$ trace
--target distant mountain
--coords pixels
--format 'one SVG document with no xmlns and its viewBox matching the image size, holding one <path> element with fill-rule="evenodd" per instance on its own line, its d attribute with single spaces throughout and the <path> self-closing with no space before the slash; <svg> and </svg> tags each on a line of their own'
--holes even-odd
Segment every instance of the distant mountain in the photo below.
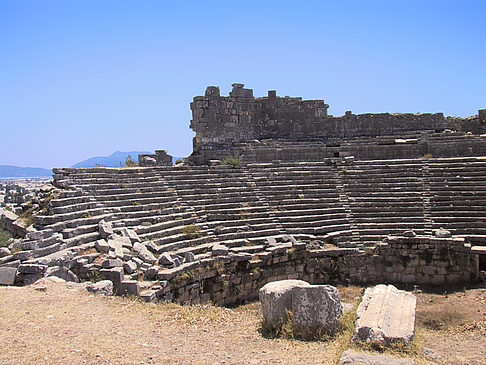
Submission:
<svg viewBox="0 0 486 365">
<path fill-rule="evenodd" d="M 83 168 L 100 166 L 109 167 L 120 167 L 120 161 L 124 166 L 126 158 L 129 154 L 135 162 L 138 162 L 138 154 L 150 154 L 151 152 L 142 151 L 138 151 L 122 152 L 118 151 L 108 156 L 103 156 L 93 157 L 75 164 L 71 167 L 78 168 Z"/>
<path fill-rule="evenodd" d="M 4 178 L 7 177 L 49 177 L 52 175 L 52 171 L 47 169 L 41 168 L 23 167 L 8 165 L 0 165 L 0 177 Z"/>
</svg>

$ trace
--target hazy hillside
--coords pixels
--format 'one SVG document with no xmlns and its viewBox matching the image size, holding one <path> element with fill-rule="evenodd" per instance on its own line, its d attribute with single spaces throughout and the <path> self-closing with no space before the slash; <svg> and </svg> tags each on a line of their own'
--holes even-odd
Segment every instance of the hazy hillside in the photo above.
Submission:
<svg viewBox="0 0 486 365">
<path fill-rule="evenodd" d="M 51 170 L 42 168 L 23 167 L 8 165 L 0 165 L 0 177 L 42 177 L 46 176 L 48 177 L 52 175 Z"/>
<path fill-rule="evenodd" d="M 124 166 L 127 155 L 130 155 L 132 159 L 136 162 L 138 162 L 138 154 L 147 154 L 152 152 L 140 151 L 136 151 L 124 152 L 118 151 L 108 156 L 101 156 L 93 157 L 75 164 L 71 167 L 77 168 L 96 167 L 97 165 L 101 166 L 110 167 L 120 167 L 120 161 Z"/>
</svg>

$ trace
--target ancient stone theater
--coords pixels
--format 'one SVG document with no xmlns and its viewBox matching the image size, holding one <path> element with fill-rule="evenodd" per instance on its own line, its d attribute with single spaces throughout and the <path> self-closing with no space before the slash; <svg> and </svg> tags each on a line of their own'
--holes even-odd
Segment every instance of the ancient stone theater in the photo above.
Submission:
<svg viewBox="0 0 486 365">
<path fill-rule="evenodd" d="M 0 259 L 0 280 L 27 284 L 47 275 L 55 275 L 75 281 L 90 281 L 92 290 L 96 290 L 96 280 L 100 278 L 112 282 L 115 293 L 138 295 L 148 301 L 173 301 L 181 303 L 213 302 L 224 306 L 257 299 L 259 289 L 268 282 L 285 279 L 300 279 L 313 284 L 355 283 L 381 283 L 423 285 L 452 285 L 484 280 L 486 261 L 486 109 L 469 118 L 448 117 L 441 114 L 354 114 L 350 111 L 341 116 L 329 115 L 324 101 L 280 96 L 273 90 L 264 97 L 257 97 L 242 84 L 234 84 L 229 96 L 221 96 L 218 87 L 208 86 L 204 96 L 196 96 L 191 104 L 192 116 L 190 126 L 195 133 L 192 154 L 172 167 L 172 157 L 162 150 L 152 155 L 140 155 L 138 167 L 116 168 L 58 168 L 53 170 L 53 189 L 34 209 L 33 224 L 26 227 L 12 212 L 3 212 L 0 225 L 21 238 Z"/>
</svg>

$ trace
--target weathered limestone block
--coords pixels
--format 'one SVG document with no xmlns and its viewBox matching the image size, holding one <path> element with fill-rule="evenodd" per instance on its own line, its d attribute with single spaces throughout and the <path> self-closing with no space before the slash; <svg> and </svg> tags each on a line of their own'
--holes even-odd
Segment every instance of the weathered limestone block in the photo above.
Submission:
<svg viewBox="0 0 486 365">
<path fill-rule="evenodd" d="M 389 356 L 383 355 L 375 355 L 364 353 L 358 353 L 351 350 L 347 350 L 342 353 L 339 363 L 341 365 L 349 364 L 356 365 L 354 364 L 373 365 L 412 365 L 416 364 L 412 361 L 407 359 L 400 359 Z"/>
<path fill-rule="evenodd" d="M 170 266 L 174 265 L 175 267 L 175 264 L 170 254 L 166 252 L 161 254 L 158 261 L 160 265 L 166 266 Z"/>
<path fill-rule="evenodd" d="M 416 298 L 413 294 L 399 290 L 392 285 L 385 285 L 381 284 L 371 288 L 367 288 L 357 311 L 357 316 L 353 339 L 354 342 L 362 341 L 374 345 L 385 346 L 389 346 L 397 342 L 405 345 L 409 345 L 414 335 L 415 323 Z"/>
<path fill-rule="evenodd" d="M 109 236 L 113 234 L 113 229 L 111 223 L 108 223 L 103 220 L 98 223 L 98 228 L 101 238 L 105 239 L 109 237 Z"/>
<path fill-rule="evenodd" d="M 292 290 L 297 287 L 311 286 L 310 284 L 301 280 L 285 280 L 281 281 L 270 282 L 262 287 L 259 292 L 259 298 L 262 305 L 262 310 L 265 323 L 269 326 L 275 328 L 281 325 L 281 323 L 287 319 L 288 311 L 292 310 Z"/>
<path fill-rule="evenodd" d="M 195 258 L 195 255 L 191 252 L 185 252 L 184 255 L 184 261 L 187 262 L 193 262 Z"/>
<path fill-rule="evenodd" d="M 133 261 L 128 261 L 123 264 L 123 267 L 125 271 L 127 274 L 131 274 L 137 270 L 137 264 Z"/>
<path fill-rule="evenodd" d="M 140 291 L 140 289 L 139 282 L 135 280 L 125 280 L 121 282 L 121 284 L 120 288 L 121 294 L 128 295 L 138 295 Z"/>
<path fill-rule="evenodd" d="M 144 275 L 145 279 L 150 280 L 155 280 L 160 269 L 160 267 L 158 266 L 151 266 L 145 271 Z"/>
<path fill-rule="evenodd" d="M 214 245 L 212 248 L 212 255 L 215 256 L 224 256 L 228 255 L 229 251 L 229 248 L 223 245 Z"/>
<path fill-rule="evenodd" d="M 92 293 L 97 294 L 101 294 L 106 296 L 110 296 L 113 295 L 113 282 L 109 280 L 103 280 L 95 283 L 89 282 L 85 282 L 85 290 Z"/>
<path fill-rule="evenodd" d="M 100 239 L 95 242 L 95 247 L 98 252 L 103 253 L 108 253 L 110 249 L 110 247 L 106 241 L 105 239 Z"/>
<path fill-rule="evenodd" d="M 146 248 L 143 244 L 139 242 L 135 242 L 133 245 L 133 251 L 137 253 L 141 251 Z"/>
<path fill-rule="evenodd" d="M 11 251 L 6 247 L 0 247 L 0 258 L 5 257 L 11 255 Z"/>
<path fill-rule="evenodd" d="M 341 317 L 343 308 L 340 300 L 338 291 L 335 287 L 328 285 L 314 285 L 307 287 L 294 287 L 292 301 L 293 325 L 297 331 L 304 332 L 308 329 L 317 329 L 327 333 L 331 333 L 335 331 L 339 323 L 339 318 Z"/>
<path fill-rule="evenodd" d="M 124 271 L 122 267 L 114 267 L 116 268 L 106 269 L 102 269 L 99 271 L 102 276 L 107 280 L 109 280 L 113 283 L 114 293 L 119 293 L 120 291 L 121 283 L 124 279 Z"/>
<path fill-rule="evenodd" d="M 325 285 L 311 285 L 305 281 L 297 280 L 282 280 L 269 283 L 260 289 L 259 295 L 262 306 L 265 324 L 271 329 L 277 329 L 288 320 L 292 319 L 292 324 L 297 333 L 315 332 L 320 330 L 322 332 L 329 333 L 336 329 L 340 317 L 342 313 L 342 307 L 337 289 L 331 286 Z"/>
<path fill-rule="evenodd" d="M 102 262 L 102 267 L 106 269 L 111 268 L 118 267 L 122 267 L 123 265 L 123 264 L 122 260 L 118 259 L 107 259 Z"/>
<path fill-rule="evenodd" d="M 17 271 L 17 269 L 12 267 L 0 267 L 0 285 L 12 285 L 14 284 Z"/>
<path fill-rule="evenodd" d="M 157 262 L 157 258 L 147 249 L 145 248 L 138 253 L 138 257 L 145 262 L 150 264 L 154 264 Z"/>
<path fill-rule="evenodd" d="M 111 250 L 116 250 L 116 248 L 126 248 L 131 249 L 133 246 L 130 238 L 126 236 L 122 236 L 117 234 L 113 234 L 109 236 L 107 240 L 108 244 L 109 245 Z"/>
<path fill-rule="evenodd" d="M 49 267 L 46 271 L 44 275 L 44 277 L 50 277 L 54 276 L 62 279 L 65 281 L 75 282 L 78 283 L 79 281 L 78 277 L 70 270 L 67 268 L 63 266 L 56 266 L 52 267 Z"/>
<path fill-rule="evenodd" d="M 123 228 L 121 232 L 123 236 L 127 237 L 131 240 L 132 244 L 136 242 L 140 242 L 141 241 L 138 235 L 133 229 Z"/>
<path fill-rule="evenodd" d="M 441 228 L 441 229 L 436 230 L 434 233 L 435 237 L 440 238 L 450 238 L 452 236 L 450 231 L 446 230 Z"/>
<path fill-rule="evenodd" d="M 21 264 L 18 268 L 18 272 L 22 274 L 39 274 L 43 275 L 46 271 L 47 269 L 47 265 L 24 263 L 25 264 Z"/>
</svg>

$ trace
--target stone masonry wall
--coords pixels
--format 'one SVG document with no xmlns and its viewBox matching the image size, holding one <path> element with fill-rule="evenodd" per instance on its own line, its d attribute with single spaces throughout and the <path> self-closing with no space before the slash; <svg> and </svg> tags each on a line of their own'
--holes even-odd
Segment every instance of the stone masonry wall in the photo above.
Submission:
<svg viewBox="0 0 486 365">
<path fill-rule="evenodd" d="M 315 284 L 328 284 L 347 283 L 358 284 L 381 283 L 435 285 L 464 283 L 476 280 L 478 272 L 478 256 L 471 253 L 470 246 L 464 243 L 464 239 L 439 238 L 424 236 L 415 237 L 391 237 L 372 252 L 364 252 L 354 248 L 309 250 L 290 246 L 273 247 L 255 257 L 244 253 L 209 258 L 164 271 L 159 273 L 160 285 L 141 295 L 148 301 L 175 301 L 181 303 L 195 303 L 211 301 L 219 305 L 231 305 L 258 298 L 258 289 L 268 282 L 287 279 L 300 279 Z"/>
<path fill-rule="evenodd" d="M 346 139 L 360 137 L 396 136 L 413 131 L 441 131 L 448 129 L 477 134 L 486 132 L 483 113 L 479 116 L 466 118 L 444 117 L 443 113 L 427 114 L 395 113 L 363 114 L 357 115 L 347 112 L 344 116 L 334 117 L 327 114 L 328 105 L 322 100 L 302 100 L 302 98 L 278 97 L 275 91 L 269 91 L 268 96 L 255 98 L 251 89 L 245 89 L 243 84 L 233 84 L 233 89 L 228 97 L 220 96 L 219 87 L 209 86 L 204 96 L 196 96 L 191 104 L 193 118 L 190 126 L 196 133 L 193 142 L 193 153 L 190 160 L 197 164 L 203 164 L 222 155 L 229 155 L 236 152 L 235 144 L 263 140 L 326 141 L 333 138 Z M 416 157 L 416 147 L 408 145 L 401 149 L 406 152 L 398 155 L 402 157 Z M 397 157 L 390 148 L 383 147 L 383 158 L 393 158 Z M 328 151 L 324 151 L 319 155 L 326 155 Z M 362 154 L 361 158 L 367 158 L 366 154 Z M 373 152 L 369 155 L 377 155 Z"/>
</svg>

